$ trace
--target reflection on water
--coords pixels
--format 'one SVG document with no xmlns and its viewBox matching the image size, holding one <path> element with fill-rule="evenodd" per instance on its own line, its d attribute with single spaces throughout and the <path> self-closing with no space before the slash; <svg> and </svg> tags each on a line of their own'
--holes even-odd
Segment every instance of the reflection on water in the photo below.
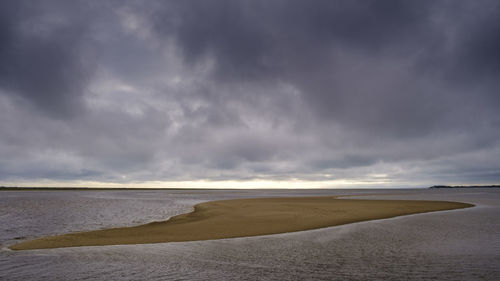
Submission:
<svg viewBox="0 0 500 281">
<path fill-rule="evenodd" d="M 0 280 L 235 280 L 430 280 L 500 280 L 500 189 L 461 190 L 446 190 L 362 191 L 358 190 L 270 191 L 85 191 L 5 191 L 0 193 L 0 243 L 3 248 L 0 252 Z M 173 215 L 189 211 L 193 204 L 210 200 L 251 197 L 354 194 L 352 193 L 387 193 L 400 195 L 370 196 L 365 198 L 450 200 L 478 204 L 475 208 L 417 215 L 347 225 L 309 231 L 257 237 L 161 244 L 71 248 L 14 252 L 5 247 L 22 239 L 52 234 L 138 224 L 165 219 Z"/>
</svg>

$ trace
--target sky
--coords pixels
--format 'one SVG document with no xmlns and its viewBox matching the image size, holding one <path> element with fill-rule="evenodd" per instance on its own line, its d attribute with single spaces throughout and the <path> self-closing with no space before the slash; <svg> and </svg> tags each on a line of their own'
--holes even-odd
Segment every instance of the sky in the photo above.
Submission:
<svg viewBox="0 0 500 281">
<path fill-rule="evenodd" d="M 500 2 L 487 0 L 467 1 L 356 1 L 266 1 L 209 0 L 201 1 L 62 1 L 35 1 L 3 0 L 0 4 L 0 185 L 21 186 L 200 187 L 280 187 L 284 188 L 331 187 L 422 187 L 437 184 L 499 184 L 500 178 Z"/>
</svg>

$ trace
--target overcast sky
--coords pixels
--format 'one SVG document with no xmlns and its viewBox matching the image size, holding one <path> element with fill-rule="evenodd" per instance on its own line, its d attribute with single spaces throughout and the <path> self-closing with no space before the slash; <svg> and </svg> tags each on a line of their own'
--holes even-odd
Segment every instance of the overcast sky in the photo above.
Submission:
<svg viewBox="0 0 500 281">
<path fill-rule="evenodd" d="M 491 184 L 500 182 L 500 2 L 484 0 L 468 1 L 234 1 L 33 1 L 3 0 L 0 4 L 0 185 L 101 185 L 148 186 L 153 184 L 187 182 L 274 182 L 283 187 L 290 181 L 325 187 L 346 186 L 425 186 L 431 184 Z"/>
</svg>

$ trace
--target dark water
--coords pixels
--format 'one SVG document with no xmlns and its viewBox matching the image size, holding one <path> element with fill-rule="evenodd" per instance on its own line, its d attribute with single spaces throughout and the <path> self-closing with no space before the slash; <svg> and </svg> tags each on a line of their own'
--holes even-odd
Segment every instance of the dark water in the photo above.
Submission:
<svg viewBox="0 0 500 281">
<path fill-rule="evenodd" d="M 0 192 L 0 280 L 500 280 L 500 189 L 458 189 L 454 190 L 380 190 L 244 191 L 47 191 Z M 256 237 L 191 242 L 120 246 L 88 247 L 27 251 L 9 251 L 7 246 L 23 239 L 52 234 L 138 224 L 165 219 L 173 215 L 189 211 L 192 205 L 203 201 L 247 197 L 252 197 L 355 194 L 353 193 L 384 194 L 365 198 L 450 200 L 477 204 L 475 208 L 415 215 L 300 232 Z"/>
</svg>

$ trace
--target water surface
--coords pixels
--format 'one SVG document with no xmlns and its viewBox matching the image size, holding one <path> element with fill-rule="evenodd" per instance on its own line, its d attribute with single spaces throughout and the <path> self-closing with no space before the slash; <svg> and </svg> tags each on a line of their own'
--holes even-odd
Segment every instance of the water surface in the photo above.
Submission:
<svg viewBox="0 0 500 281">
<path fill-rule="evenodd" d="M 0 191 L 0 280 L 253 280 L 430 280 L 500 280 L 500 189 L 454 189 L 450 190 L 294 190 L 272 191 L 252 190 L 236 191 Z M 177 214 L 190 211 L 192 205 L 205 201 L 224 199 L 258 197 L 336 195 L 340 194 L 366 194 L 366 199 L 414 199 L 458 201 L 476 204 L 474 208 L 416 215 L 333 227 L 315 230 L 266 236 L 205 241 L 156 244 L 69 248 L 27 251 L 9 251 L 6 247 L 22 239 L 62 233 L 141 224 L 164 219 Z"/>
</svg>

